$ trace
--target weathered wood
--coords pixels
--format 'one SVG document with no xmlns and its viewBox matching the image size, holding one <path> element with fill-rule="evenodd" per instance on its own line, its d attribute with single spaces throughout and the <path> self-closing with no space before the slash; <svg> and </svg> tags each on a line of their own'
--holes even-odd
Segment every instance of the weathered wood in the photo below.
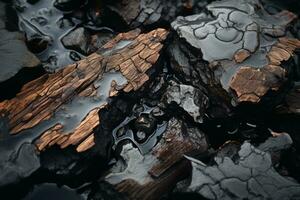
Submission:
<svg viewBox="0 0 300 200">
<path fill-rule="evenodd" d="M 38 130 L 37 136 L 42 135 L 37 141 L 37 147 L 40 151 L 55 144 L 59 145 L 62 148 L 72 145 L 77 145 L 77 151 L 81 152 L 93 146 L 93 130 L 100 122 L 98 111 L 107 105 L 109 97 L 117 96 L 120 91 L 127 92 L 138 90 L 149 78 L 146 72 L 157 62 L 163 45 L 161 42 L 167 37 L 167 31 L 163 29 L 157 29 L 146 34 L 139 34 L 139 30 L 131 31 L 127 33 L 122 33 L 118 35 L 97 52 L 78 62 L 70 65 L 59 71 L 53 74 L 43 76 L 25 85 L 20 93 L 13 99 L 0 102 L 0 113 L 6 113 L 9 120 L 9 127 L 12 134 L 16 134 L 29 129 Z M 72 125 L 70 130 L 64 130 L 66 126 L 70 126 L 70 124 L 63 124 L 64 119 L 57 119 L 58 112 L 62 112 L 66 109 L 71 111 L 79 106 L 88 106 L 89 111 L 85 110 L 87 114 L 83 116 L 76 116 L 80 118 L 79 123 Z M 103 88 L 107 83 L 104 79 L 110 76 L 112 72 L 112 78 L 108 82 L 108 88 Z M 120 79 L 122 83 L 117 83 L 116 79 Z M 51 123 L 45 126 L 43 123 L 49 123 L 49 119 Z M 75 113 L 75 115 L 82 115 L 82 113 Z"/>
<path fill-rule="evenodd" d="M 190 165 L 182 159 L 184 155 L 192 151 L 204 152 L 208 148 L 205 137 L 201 132 L 194 129 L 187 128 L 183 122 L 173 118 L 169 122 L 167 128 L 158 144 L 152 149 L 152 151 L 144 155 L 141 154 L 138 149 L 133 147 L 132 144 L 128 144 L 124 145 L 121 154 L 126 163 L 126 169 L 119 171 L 118 167 L 112 170 L 112 172 L 104 179 L 114 185 L 118 191 L 123 193 L 131 199 L 145 199 L 150 200 L 155 199 L 159 199 L 161 195 L 172 189 L 178 181 L 186 177 L 190 172 Z M 116 165 L 123 163 L 121 162 Z"/>
<path fill-rule="evenodd" d="M 144 185 L 141 185 L 137 182 L 131 179 L 122 182 L 116 186 L 116 190 L 124 194 L 130 198 L 128 199 L 141 200 L 139 199 L 149 200 L 153 200 L 161 198 L 161 196 L 167 192 L 172 190 L 177 182 L 187 177 L 190 173 L 191 168 L 189 163 L 185 161 L 183 161 L 174 166 L 171 170 L 167 172 L 158 179 L 155 180 Z"/>
<path fill-rule="evenodd" d="M 275 91 L 279 90 L 286 76 L 286 71 L 280 66 L 283 61 L 288 61 L 292 57 L 294 52 L 296 48 L 300 48 L 300 41 L 296 39 L 286 38 L 279 38 L 278 42 L 274 45 L 268 53 L 267 56 L 269 63 L 262 68 L 256 68 L 245 66 L 240 68 L 236 73 L 232 79 L 230 83 L 230 88 L 235 91 L 240 102 L 246 101 L 251 102 L 257 102 L 270 90 Z"/>
<path fill-rule="evenodd" d="M 294 55 L 295 50 L 300 47 L 300 41 L 293 38 L 291 34 L 286 34 L 288 25 L 298 17 L 289 11 L 284 11 L 271 15 L 266 11 L 260 1 L 250 1 L 242 0 L 239 5 L 232 1 L 215 1 L 205 7 L 211 14 L 202 13 L 197 15 L 182 17 L 178 17 L 172 24 L 173 29 L 177 32 L 179 37 L 185 39 L 179 43 L 197 49 L 185 54 L 184 57 L 174 55 L 183 53 L 171 49 L 170 51 L 173 57 L 173 68 L 178 71 L 185 73 L 190 76 L 199 73 L 199 77 L 203 83 L 192 80 L 197 85 L 216 88 L 219 84 L 227 94 L 225 98 L 230 97 L 235 106 L 242 102 L 257 103 L 271 91 L 278 91 L 288 79 L 290 73 L 295 66 L 289 62 L 289 67 L 284 68 L 283 62 L 291 59 Z M 185 56 L 192 57 L 191 54 L 198 59 L 197 65 L 186 61 Z M 203 63 L 207 60 L 208 64 Z M 184 69 L 188 67 L 192 69 Z"/>
</svg>

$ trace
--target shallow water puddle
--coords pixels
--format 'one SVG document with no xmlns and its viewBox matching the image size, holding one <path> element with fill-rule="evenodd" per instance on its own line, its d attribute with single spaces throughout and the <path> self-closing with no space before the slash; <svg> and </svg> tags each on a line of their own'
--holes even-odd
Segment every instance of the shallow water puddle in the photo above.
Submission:
<svg viewBox="0 0 300 200">
<path fill-rule="evenodd" d="M 26 33 L 28 40 L 37 40 L 41 43 L 45 43 L 46 45 L 45 49 L 41 52 L 37 53 L 38 56 L 42 61 L 45 65 L 46 70 L 51 71 L 55 71 L 66 65 L 74 62 L 70 56 L 75 53 L 77 56 L 82 57 L 79 53 L 67 49 L 62 45 L 61 39 L 67 34 L 75 27 L 79 24 L 79 21 L 74 18 L 71 19 L 65 18 L 63 12 L 54 7 L 55 0 L 40 0 L 33 4 L 28 3 L 27 1 L 23 1 L 19 4 L 18 8 L 19 24 L 20 29 Z"/>
</svg>

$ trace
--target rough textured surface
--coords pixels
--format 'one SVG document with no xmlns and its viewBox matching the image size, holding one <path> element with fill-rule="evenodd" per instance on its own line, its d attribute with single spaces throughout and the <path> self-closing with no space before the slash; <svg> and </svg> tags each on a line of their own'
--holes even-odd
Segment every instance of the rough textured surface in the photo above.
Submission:
<svg viewBox="0 0 300 200">
<path fill-rule="evenodd" d="M 202 91 L 191 86 L 187 85 L 180 84 L 180 85 L 173 82 L 167 89 L 166 93 L 165 93 L 163 98 L 165 99 L 167 105 L 173 102 L 183 109 L 193 118 L 195 122 L 200 122 L 200 124 L 203 120 L 202 118 L 204 115 L 205 111 L 208 106 L 208 98 Z"/>
<path fill-rule="evenodd" d="M 206 112 L 209 116 L 214 117 L 224 117 L 228 115 L 231 111 L 231 104 L 230 100 L 227 96 L 226 92 L 221 88 L 217 80 L 214 79 L 214 75 L 210 68 L 208 63 L 202 59 L 199 55 L 200 51 L 195 53 L 191 52 L 191 48 L 177 38 L 175 37 L 171 44 L 168 47 L 168 53 L 170 56 L 171 66 L 176 76 L 183 83 L 194 87 L 195 88 L 200 90 L 209 97 L 209 106 Z"/>
<path fill-rule="evenodd" d="M 164 133 L 162 138 L 153 150 L 153 154 L 159 159 L 160 163 L 152 168 L 149 172 L 153 177 L 158 177 L 170 167 L 183 157 L 183 155 L 192 151 L 204 152 L 208 149 L 208 145 L 204 134 L 196 128 L 190 128 L 186 126 L 183 122 L 179 121 L 172 117 L 168 124 L 168 129 Z"/>
<path fill-rule="evenodd" d="M 158 29 L 145 34 L 139 35 L 139 31 L 133 31 L 126 33 L 120 34 L 101 49 L 99 53 L 95 53 L 77 63 L 68 66 L 54 74 L 42 76 L 42 77 L 25 85 L 20 93 L 14 99 L 6 101 L 0 103 L 0 109 L 2 113 L 7 113 L 9 120 L 9 128 L 11 133 L 15 134 L 27 129 L 33 129 L 37 137 L 42 133 L 42 137 L 37 141 L 38 150 L 42 150 L 46 147 L 56 144 L 65 147 L 71 144 L 78 145 L 77 150 L 83 151 L 89 148 L 93 145 L 93 128 L 99 125 L 98 110 L 104 107 L 107 103 L 107 97 L 116 96 L 120 90 L 127 92 L 139 89 L 148 79 L 146 71 L 156 63 L 162 46 L 161 42 L 166 38 L 167 32 L 163 29 Z"/>
<path fill-rule="evenodd" d="M 204 59 L 210 62 L 226 59 L 231 60 L 237 52 L 237 58 L 242 62 L 241 56 L 247 58 L 247 52 L 254 53 L 260 46 L 259 38 L 269 34 L 277 37 L 284 36 L 285 32 L 285 26 L 297 17 L 293 14 L 287 11 L 271 17 L 257 0 L 246 0 L 240 1 L 232 0 L 228 1 L 214 2 L 208 5 L 207 9 L 212 12 L 212 16 L 201 14 L 184 17 L 178 17 L 176 21 L 172 23 L 174 29 L 193 46 L 202 50 L 203 58 Z"/>
<path fill-rule="evenodd" d="M 180 121 L 174 118 L 172 118 L 168 123 L 168 127 L 159 143 L 152 149 L 152 151 L 144 155 L 139 152 L 138 148 L 134 148 L 131 143 L 125 144 L 122 148 L 121 157 L 124 159 L 118 162 L 111 170 L 110 174 L 106 176 L 105 180 L 112 184 L 116 185 L 117 190 L 125 194 L 132 199 L 156 199 L 160 196 L 159 192 L 165 192 L 169 190 L 173 187 L 175 182 L 186 176 L 188 165 L 184 162 L 179 162 L 183 157 L 184 154 L 194 150 L 198 150 L 202 152 L 207 150 L 207 145 L 205 137 L 202 132 L 190 131 L 195 133 L 189 137 L 190 132 L 186 131 L 185 125 Z"/>
<path fill-rule="evenodd" d="M 296 0 L 281 1 L 286 6 L 276 6 L 279 0 L 113 0 L 16 0 L 4 10 L 16 8 L 18 17 L 8 12 L 8 21 L 0 21 L 0 27 L 7 26 L 10 31 L 20 28 L 25 32 L 27 48 L 41 58 L 42 66 L 34 69 L 22 69 L 17 75 L 1 84 L 4 93 L 15 84 L 17 79 L 26 78 L 18 85 L 22 85 L 36 77 L 44 76 L 16 90 L 21 92 L 8 91 L 11 95 L 4 95 L 5 102 L 0 102 L 0 195 L 12 199 L 22 199 L 40 192 L 43 197 L 37 199 L 53 198 L 60 199 L 62 193 L 75 195 L 70 200 L 80 196 L 84 199 L 207 199 L 272 199 L 273 196 L 300 199 L 298 195 L 300 176 L 300 148 L 299 125 L 297 85 L 290 94 L 286 95 L 292 87 L 292 82 L 299 80 L 300 73 L 298 53 L 299 41 L 292 38 L 299 36 L 299 21 L 293 14 L 282 9 L 299 11 Z M 175 28 L 166 40 L 167 31 L 157 27 Z M 276 109 L 285 108 L 282 113 L 272 111 L 286 97 L 285 101 Z M 121 34 L 112 39 L 116 33 L 126 32 L 140 26 L 141 32 L 136 30 Z M 19 27 L 9 25 L 9 21 L 19 20 Z M 32 70 L 43 71 L 30 77 Z M 63 62 L 77 62 L 68 66 Z M 175 17 L 179 18 L 171 25 Z"/>
<path fill-rule="evenodd" d="M 288 11 L 283 11 L 275 15 L 269 15 L 257 0 L 244 0 L 242 1 L 230 0 L 228 1 L 213 2 L 207 6 L 207 10 L 211 12 L 212 16 L 203 13 L 184 17 L 179 17 L 172 23 L 172 27 L 176 30 L 179 36 L 185 39 L 188 44 L 195 48 L 200 49 L 204 60 L 209 62 L 216 81 L 220 83 L 224 89 L 228 91 L 233 90 L 237 98 L 237 102 L 259 102 L 264 95 L 270 90 L 277 91 L 284 82 L 286 77 L 285 70 L 281 67 L 281 63 L 290 59 L 295 49 L 300 47 L 300 43 L 298 40 L 284 37 L 287 25 L 297 17 Z"/>
<path fill-rule="evenodd" d="M 246 141 L 241 147 L 236 156 L 232 153 L 230 154 L 231 158 L 228 156 L 215 157 L 216 165 L 208 166 L 200 161 L 192 159 L 193 171 L 192 180 L 188 190 L 197 192 L 209 199 L 296 199 L 300 197 L 300 185 L 292 179 L 288 177 L 284 177 L 278 174 L 273 167 L 270 154 L 256 148 Z"/>
<path fill-rule="evenodd" d="M 164 1 L 156 0 L 123 0 L 115 5 L 111 5 L 110 8 L 122 17 L 127 24 L 132 28 L 143 26 L 152 25 L 156 23 L 160 22 L 164 20 L 168 20 L 169 21 L 174 19 L 177 13 L 178 13 L 184 9 L 191 9 L 193 2 L 189 0 L 183 0 L 185 1 L 177 0 L 173 1 L 169 0 Z"/>
</svg>

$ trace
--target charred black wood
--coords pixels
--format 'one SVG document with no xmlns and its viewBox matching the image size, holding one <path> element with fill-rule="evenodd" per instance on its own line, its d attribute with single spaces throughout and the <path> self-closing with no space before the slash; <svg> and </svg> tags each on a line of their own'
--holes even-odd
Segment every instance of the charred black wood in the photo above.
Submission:
<svg viewBox="0 0 300 200">
<path fill-rule="evenodd" d="M 294 13 L 285 10 L 297 10 L 297 2 L 290 0 L 285 2 L 262 0 L 225 0 L 217 1 L 183 0 L 167 1 L 149 0 L 50 0 L 16 0 L 8 3 L 17 10 L 17 16 L 6 9 L 4 15 L 0 14 L 0 27 L 15 39 L 16 32 L 20 29 L 25 33 L 22 43 L 43 62 L 41 66 L 46 70 L 29 77 L 22 68 L 17 74 L 0 85 L 3 90 L 20 81 L 15 91 L 2 92 L 3 98 L 0 103 L 0 195 L 14 199 L 35 199 L 41 194 L 43 199 L 50 197 L 49 191 L 64 199 L 185 199 L 299 199 L 300 136 L 298 91 L 299 71 L 299 21 Z M 15 21 L 11 25 L 6 20 Z M 19 27 L 15 26 L 18 17 Z"/>
</svg>

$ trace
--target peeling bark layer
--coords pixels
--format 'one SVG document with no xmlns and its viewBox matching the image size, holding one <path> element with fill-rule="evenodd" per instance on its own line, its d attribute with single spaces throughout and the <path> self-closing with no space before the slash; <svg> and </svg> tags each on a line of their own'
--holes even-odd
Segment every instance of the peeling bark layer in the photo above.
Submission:
<svg viewBox="0 0 300 200">
<path fill-rule="evenodd" d="M 277 43 L 273 46 L 271 48 L 267 55 L 269 63 L 262 68 L 257 69 L 250 67 L 245 66 L 240 68 L 231 80 L 230 84 L 230 88 L 236 92 L 239 101 L 258 102 L 269 90 L 278 91 L 283 83 L 286 79 L 286 71 L 280 66 L 282 62 L 287 61 L 292 57 L 294 52 L 296 48 L 300 48 L 300 41 L 296 39 L 284 38 L 279 38 Z"/>
<path fill-rule="evenodd" d="M 131 31 L 127 33 L 122 33 L 117 36 L 97 52 L 78 62 L 68 66 L 54 74 L 46 75 L 25 85 L 22 90 L 14 99 L 5 101 L 0 103 L 0 113 L 6 113 L 9 119 L 9 129 L 12 134 L 20 133 L 25 130 L 30 129 L 37 132 L 36 136 L 42 135 L 37 142 L 37 146 L 39 150 L 43 150 L 47 147 L 57 144 L 62 148 L 72 145 L 76 145 L 79 152 L 83 151 L 93 146 L 93 130 L 100 122 L 98 111 L 108 104 L 108 97 L 117 96 L 120 91 L 127 92 L 138 90 L 149 78 L 146 72 L 156 63 L 159 57 L 159 53 L 163 46 L 161 42 L 163 42 L 167 35 L 167 31 L 163 29 L 157 29 L 146 34 L 139 34 L 138 30 Z M 80 117 L 75 115 L 81 113 Z"/>
<path fill-rule="evenodd" d="M 177 32 L 179 36 L 185 40 L 187 44 L 201 51 L 198 55 L 205 61 L 209 62 L 210 70 L 214 80 L 208 81 L 202 78 L 205 75 L 200 75 L 203 82 L 218 82 L 237 103 L 244 102 L 258 103 L 270 91 L 278 91 L 286 81 L 288 71 L 282 67 L 282 63 L 289 60 L 293 57 L 295 49 L 300 48 L 300 41 L 296 39 L 286 37 L 285 35 L 287 26 L 297 17 L 292 13 L 287 11 L 283 11 L 275 15 L 271 15 L 266 12 L 260 2 L 255 0 L 245 0 L 241 1 L 231 0 L 227 1 L 214 2 L 208 5 L 206 9 L 212 13 L 212 15 L 203 13 L 184 17 L 178 17 L 172 24 L 173 29 Z"/>
</svg>

